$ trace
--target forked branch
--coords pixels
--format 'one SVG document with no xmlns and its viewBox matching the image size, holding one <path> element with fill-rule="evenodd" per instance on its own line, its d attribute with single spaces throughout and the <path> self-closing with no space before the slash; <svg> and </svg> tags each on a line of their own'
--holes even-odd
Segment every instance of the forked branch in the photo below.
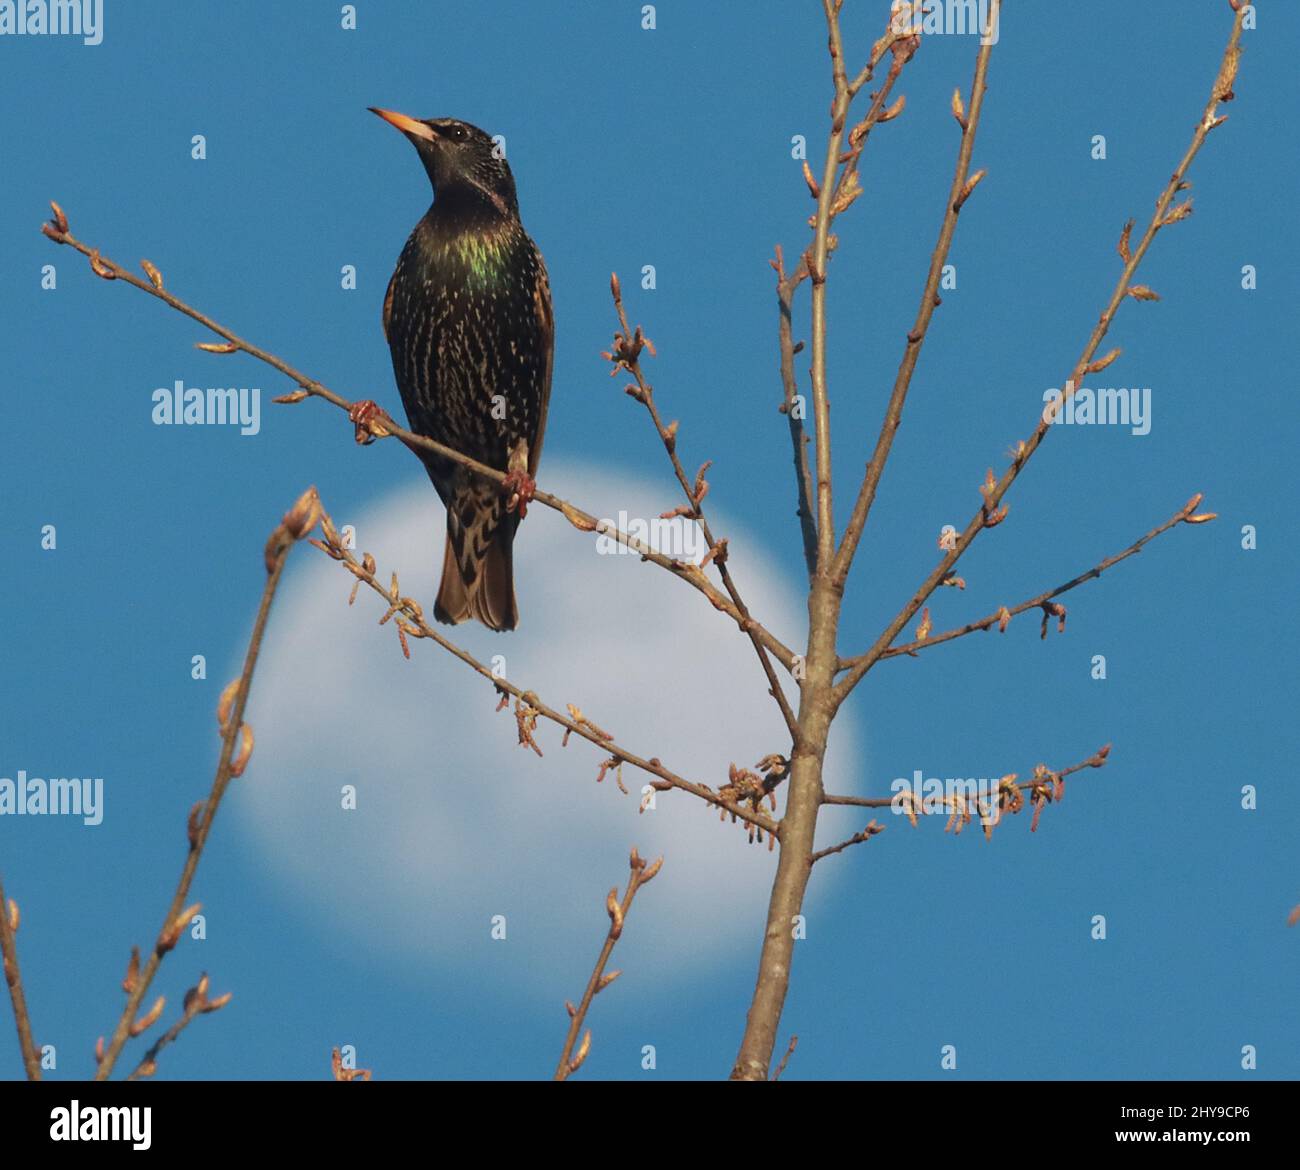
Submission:
<svg viewBox="0 0 1300 1170">
<path fill-rule="evenodd" d="M 1209 96 L 1189 145 L 1157 201 L 1154 211 L 1136 247 L 1132 243 L 1132 222 L 1121 233 L 1119 252 L 1124 263 L 1120 276 L 1066 383 L 1063 395 L 1050 407 L 1041 412 L 1036 426 L 1028 439 L 1018 443 L 1011 463 L 999 479 L 992 477 L 982 490 L 983 502 L 953 545 L 866 652 L 854 660 L 854 665 L 834 688 L 833 699 L 837 707 L 896 640 L 900 632 L 949 576 L 965 551 L 985 528 L 995 526 L 1006 514 L 1001 501 L 1047 435 L 1053 420 L 1081 383 L 1082 378 L 1107 366 L 1118 354 L 1118 350 L 1096 359 L 1097 350 L 1107 335 L 1121 304 L 1128 298 L 1144 302 L 1156 296 L 1150 289 L 1132 282 L 1158 232 L 1185 219 L 1191 210 L 1190 200 L 1174 205 L 1179 195 L 1187 189 L 1186 174 L 1210 133 L 1227 119 L 1217 113 L 1220 103 L 1231 100 L 1241 52 L 1240 42 L 1246 6 L 1236 8 L 1232 30 Z"/>
<path fill-rule="evenodd" d="M 1054 599 L 1092 580 L 1099 578 L 1103 572 L 1138 553 L 1150 542 L 1181 523 L 1200 524 L 1217 518 L 1216 513 L 1195 513 L 1203 497 L 1198 493 L 1166 522 L 1152 529 L 1122 551 L 1104 559 L 1093 567 L 1056 587 L 1038 594 L 1014 606 L 1004 606 L 986 617 L 959 627 L 891 647 L 879 656 L 881 660 L 904 655 L 915 657 L 921 650 L 946 643 L 976 631 L 986 631 L 996 625 L 1004 632 L 1013 617 L 1030 610 L 1041 609 L 1044 615 L 1043 633 L 1045 637 L 1048 618 L 1056 618 L 1063 630 L 1066 615 L 1064 607 L 1053 603 Z M 858 659 L 850 659 L 842 665 L 846 669 L 857 664 Z"/>
<path fill-rule="evenodd" d="M 904 350 L 873 455 L 869 462 L 833 566 L 833 577 L 841 587 L 847 578 L 900 424 L 909 387 L 934 313 L 941 302 L 938 291 L 963 206 L 985 174 L 982 170 L 972 177 L 970 171 L 977 130 L 983 110 L 993 41 L 986 37 L 979 50 L 967 108 L 956 90 L 953 96 L 953 114 L 962 134 L 955 169 L 936 243 L 914 323 L 906 338 Z M 990 26 L 996 27 L 1000 17 L 1000 0 L 992 0 L 989 11 Z"/>
</svg>

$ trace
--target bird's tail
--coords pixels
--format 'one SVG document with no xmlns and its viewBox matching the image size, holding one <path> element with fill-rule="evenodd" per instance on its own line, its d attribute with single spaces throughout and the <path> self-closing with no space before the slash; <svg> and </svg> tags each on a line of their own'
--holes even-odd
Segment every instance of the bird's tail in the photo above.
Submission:
<svg viewBox="0 0 1300 1170">
<path fill-rule="evenodd" d="M 465 533 L 459 526 L 459 521 L 449 511 L 442 577 L 433 613 L 440 622 L 455 624 L 471 618 L 496 631 L 514 630 L 518 623 L 518 609 L 513 580 L 512 549 L 516 525 L 508 515 L 492 534 L 485 549 L 471 551 L 476 533 Z M 458 545 L 462 555 L 457 557 Z"/>
</svg>

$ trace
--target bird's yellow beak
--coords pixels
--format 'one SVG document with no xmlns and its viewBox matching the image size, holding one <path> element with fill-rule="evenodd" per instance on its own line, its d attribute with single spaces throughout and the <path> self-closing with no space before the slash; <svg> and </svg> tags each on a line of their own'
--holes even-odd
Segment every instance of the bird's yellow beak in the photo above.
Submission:
<svg viewBox="0 0 1300 1170">
<path fill-rule="evenodd" d="M 370 111 L 409 137 L 432 141 L 436 140 L 438 136 L 427 124 L 400 113 L 380 108 L 370 107 Z"/>
</svg>

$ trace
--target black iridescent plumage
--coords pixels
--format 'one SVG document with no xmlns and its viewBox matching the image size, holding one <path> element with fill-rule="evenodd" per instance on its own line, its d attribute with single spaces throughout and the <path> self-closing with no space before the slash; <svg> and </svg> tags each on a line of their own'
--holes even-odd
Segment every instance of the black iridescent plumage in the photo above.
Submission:
<svg viewBox="0 0 1300 1170">
<path fill-rule="evenodd" d="M 390 346 L 395 376 L 411 429 L 530 484 L 540 456 L 551 382 L 554 327 L 547 275 L 542 256 L 520 222 L 513 175 L 500 149 L 481 129 L 452 119 L 415 120 L 387 111 L 374 111 L 405 134 L 419 152 L 434 189 L 434 203 L 413 231 L 397 263 L 384 303 L 384 329 Z M 512 575 L 512 544 L 519 519 L 499 484 L 478 477 L 452 461 L 429 456 L 425 467 L 447 510 L 447 542 L 435 617 L 450 624 L 473 618 L 496 630 L 513 629 L 519 620 Z"/>
</svg>

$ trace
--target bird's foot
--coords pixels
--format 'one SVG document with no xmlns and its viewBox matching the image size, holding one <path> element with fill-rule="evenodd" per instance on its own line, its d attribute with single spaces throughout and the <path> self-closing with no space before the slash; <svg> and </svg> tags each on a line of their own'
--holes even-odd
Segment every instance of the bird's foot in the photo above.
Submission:
<svg viewBox="0 0 1300 1170">
<path fill-rule="evenodd" d="M 390 417 L 385 410 L 372 400 L 362 400 L 354 403 L 349 411 L 349 419 L 356 425 L 355 438 L 357 443 L 365 445 L 371 443 L 378 437 L 385 437 L 390 433 L 382 422 Z"/>
<path fill-rule="evenodd" d="M 534 497 L 537 482 L 524 471 L 516 468 L 508 473 L 503 482 L 503 488 L 508 497 L 506 507 L 507 511 L 514 511 L 517 507 L 520 520 L 526 515 L 527 505 Z"/>
</svg>

